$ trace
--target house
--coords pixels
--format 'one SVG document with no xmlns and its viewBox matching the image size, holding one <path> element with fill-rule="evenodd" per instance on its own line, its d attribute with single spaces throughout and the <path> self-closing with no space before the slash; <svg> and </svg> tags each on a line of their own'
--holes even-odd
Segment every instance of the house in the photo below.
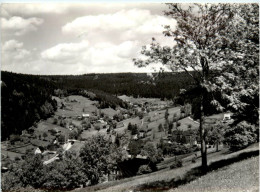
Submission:
<svg viewBox="0 0 260 192">
<path fill-rule="evenodd" d="M 226 121 L 231 120 L 231 114 L 229 113 L 225 113 L 223 119 L 223 121 Z"/>
<path fill-rule="evenodd" d="M 136 134 L 131 137 L 135 140 L 138 140 L 138 135 Z"/>
<path fill-rule="evenodd" d="M 33 153 L 36 154 L 41 154 L 42 153 L 40 149 L 38 148 L 40 147 L 36 148 L 35 152 Z"/>
<path fill-rule="evenodd" d="M 142 138 L 146 137 L 145 136 L 145 131 L 141 130 L 139 133 L 139 137 Z"/>
<path fill-rule="evenodd" d="M 96 122 L 106 125 L 107 125 L 107 122 L 102 119 L 100 119 Z"/>
<path fill-rule="evenodd" d="M 8 168 L 6 167 L 1 166 L 1 172 L 4 173 L 8 171 Z"/>
<path fill-rule="evenodd" d="M 90 116 L 90 114 L 87 114 L 83 113 L 82 116 L 84 118 L 89 118 Z"/>
</svg>

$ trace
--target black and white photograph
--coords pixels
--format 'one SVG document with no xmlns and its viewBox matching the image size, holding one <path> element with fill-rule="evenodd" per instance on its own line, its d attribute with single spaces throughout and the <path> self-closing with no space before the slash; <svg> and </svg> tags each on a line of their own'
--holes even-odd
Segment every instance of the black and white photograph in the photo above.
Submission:
<svg viewBox="0 0 260 192">
<path fill-rule="evenodd" d="M 0 3 L 1 61 L 1 191 L 6 192 L 156 192 L 259 192 L 259 2 L 208 2 L 189 3 L 181 2 L 128 1 L 44 2 L 24 2 Z"/>
</svg>

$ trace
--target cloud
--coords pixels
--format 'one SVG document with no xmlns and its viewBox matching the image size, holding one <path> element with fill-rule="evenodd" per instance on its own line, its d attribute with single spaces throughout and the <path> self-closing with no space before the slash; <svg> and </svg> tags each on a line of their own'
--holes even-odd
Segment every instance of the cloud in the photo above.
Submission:
<svg viewBox="0 0 260 192">
<path fill-rule="evenodd" d="M 23 43 L 13 39 L 6 42 L 2 45 L 2 68 L 9 67 L 7 66 L 14 68 L 18 65 L 26 61 L 30 60 L 31 56 L 31 54 L 29 50 L 23 48 Z"/>
<path fill-rule="evenodd" d="M 94 73 L 117 72 L 142 72 L 153 71 L 149 68 L 138 68 L 132 63 L 132 58 L 140 57 L 140 51 L 143 45 L 147 45 L 151 42 L 151 38 L 155 37 L 158 42 L 162 44 L 172 44 L 169 38 L 165 38 L 162 32 L 164 30 L 163 25 L 176 25 L 176 21 L 161 15 L 164 5 L 160 4 L 138 4 L 134 3 L 124 4 L 120 3 L 110 4 L 101 3 L 77 4 L 42 4 L 3 4 L 1 7 L 1 13 L 2 17 L 1 21 L 3 36 L 2 53 L 2 69 L 24 73 L 43 74 L 71 74 Z"/>
<path fill-rule="evenodd" d="M 104 72 L 131 72 L 129 71 L 144 72 L 150 69 L 140 69 L 133 65 L 132 58 L 137 56 L 140 51 L 140 46 L 137 41 L 126 41 L 119 44 L 114 44 L 110 42 L 103 42 L 90 46 L 88 42 L 83 40 L 83 41 L 76 43 L 67 43 L 59 44 L 46 50 L 41 53 L 41 57 L 46 65 L 50 65 L 53 70 L 60 69 L 65 75 L 66 73 L 73 74 L 91 73 Z M 59 73 L 61 71 L 56 71 Z M 52 67 L 55 66 L 55 69 Z"/>
<path fill-rule="evenodd" d="M 90 35 L 97 34 L 101 35 L 102 34 L 111 33 L 109 34 L 112 38 L 115 36 L 123 41 L 128 39 L 136 39 L 140 38 L 140 35 L 146 36 L 149 35 L 162 34 L 164 24 L 165 25 L 170 25 L 174 27 L 176 25 L 176 21 L 172 19 L 162 16 L 150 14 L 152 13 L 148 10 L 140 9 L 132 9 L 128 10 L 123 10 L 110 14 L 90 15 L 82 17 L 77 18 L 71 22 L 65 24 L 62 28 L 62 32 L 65 34 L 78 36 L 83 33 L 87 33 Z"/>
<path fill-rule="evenodd" d="M 81 58 L 82 54 L 87 48 L 89 44 L 87 41 L 83 41 L 79 43 L 67 43 L 59 44 L 42 52 L 41 55 L 41 56 L 43 59 L 55 62 L 58 62 L 70 64 L 74 64 Z"/>
<path fill-rule="evenodd" d="M 10 40 L 4 43 L 2 47 L 2 49 L 4 52 L 9 51 L 15 51 L 22 48 L 23 47 L 23 43 L 21 42 L 17 42 L 19 41 L 12 39 L 14 40 Z"/>
<path fill-rule="evenodd" d="M 39 26 L 44 22 L 43 19 L 37 18 L 36 17 L 25 19 L 21 17 L 15 16 L 8 19 L 4 18 L 1 19 L 1 27 L 3 31 L 3 33 L 7 34 L 10 33 L 10 34 L 14 33 L 14 35 L 19 36 L 20 36 L 31 31 L 37 31 L 38 27 Z"/>
<path fill-rule="evenodd" d="M 2 47 L 3 56 L 10 59 L 11 60 L 17 60 L 24 59 L 30 55 L 30 52 L 27 50 L 23 48 L 23 43 L 16 40 L 10 40 L 6 42 L 5 42 Z"/>
<path fill-rule="evenodd" d="M 6 3 L 1 5 L 1 15 L 5 17 L 9 17 L 15 15 L 24 15 L 28 16 L 35 15 L 44 14 L 48 14 L 52 13 L 57 14 L 65 13 L 68 9 L 69 8 L 69 4 L 65 4 L 45 3 L 14 3 L 10 4 Z"/>
</svg>

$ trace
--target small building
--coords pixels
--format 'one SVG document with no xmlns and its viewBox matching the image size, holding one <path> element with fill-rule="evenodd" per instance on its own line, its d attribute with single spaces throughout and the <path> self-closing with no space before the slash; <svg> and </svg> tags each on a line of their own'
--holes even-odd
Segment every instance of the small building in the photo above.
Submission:
<svg viewBox="0 0 260 192">
<path fill-rule="evenodd" d="M 139 137 L 142 138 L 146 137 L 145 136 L 145 132 L 144 131 L 140 131 L 139 133 Z"/>
<path fill-rule="evenodd" d="M 231 120 L 231 114 L 229 113 L 225 113 L 223 119 L 223 121 L 226 121 Z"/>
<path fill-rule="evenodd" d="M 6 167 L 1 166 L 1 172 L 4 173 L 8 171 L 8 168 Z"/>
<path fill-rule="evenodd" d="M 131 137 L 135 140 L 138 140 L 138 135 L 136 134 Z"/>
<path fill-rule="evenodd" d="M 82 116 L 84 118 L 89 118 L 90 116 L 90 114 L 87 114 L 83 113 Z"/>
<path fill-rule="evenodd" d="M 40 149 L 38 148 L 40 147 L 36 148 L 35 152 L 33 153 L 36 154 L 41 154 L 42 153 Z"/>
</svg>

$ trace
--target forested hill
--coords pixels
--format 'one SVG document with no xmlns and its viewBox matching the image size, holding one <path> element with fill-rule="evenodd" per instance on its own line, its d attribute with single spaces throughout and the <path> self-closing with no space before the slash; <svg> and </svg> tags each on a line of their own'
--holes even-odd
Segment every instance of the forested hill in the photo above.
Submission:
<svg viewBox="0 0 260 192">
<path fill-rule="evenodd" d="M 61 89 L 71 90 L 76 89 L 98 90 L 115 95 L 122 95 L 124 94 L 129 96 L 131 95 L 135 97 L 154 97 L 164 99 L 164 98 L 171 99 L 179 94 L 179 89 L 188 89 L 193 83 L 193 79 L 185 73 L 162 73 L 158 75 L 153 79 L 150 74 L 144 73 L 113 73 L 109 74 L 88 74 L 84 75 L 52 76 L 44 76 L 44 78 L 52 81 Z"/>
<path fill-rule="evenodd" d="M 41 78 L 40 76 L 30 75 L 18 74 L 7 72 L 1 72 L 1 133 L 2 137 L 1 140 L 4 140 L 12 134 L 20 134 L 22 130 L 27 129 L 33 125 L 33 124 L 41 119 L 45 119 L 55 112 L 57 106 L 56 101 L 52 100 L 52 95 L 54 88 L 54 84 Z"/>
</svg>

